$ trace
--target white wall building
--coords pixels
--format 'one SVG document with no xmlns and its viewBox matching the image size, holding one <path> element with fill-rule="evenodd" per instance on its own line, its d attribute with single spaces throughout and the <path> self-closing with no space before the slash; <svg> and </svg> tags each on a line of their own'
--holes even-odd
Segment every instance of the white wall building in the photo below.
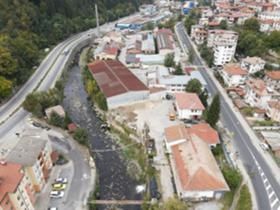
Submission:
<svg viewBox="0 0 280 210">
<path fill-rule="evenodd" d="M 222 76 L 224 81 L 226 85 L 230 87 L 233 86 L 237 86 L 245 83 L 245 81 L 247 77 L 247 72 L 238 66 L 239 65 L 233 64 L 226 64 L 223 69 L 221 73 L 221 77 Z"/>
<path fill-rule="evenodd" d="M 265 109 L 266 108 L 267 108 L 268 101 L 270 101 L 272 96 L 265 84 L 263 80 L 257 79 L 251 79 L 246 82 L 246 90 L 245 101 L 252 107 L 256 107 Z"/>
<path fill-rule="evenodd" d="M 214 52 L 214 65 L 219 66 L 223 65 L 230 62 L 233 58 L 236 50 L 236 47 L 238 39 L 238 35 L 237 33 L 233 31 L 221 30 L 210 30 L 208 33 L 207 43 L 208 47 L 212 47 L 212 48 Z"/>
<path fill-rule="evenodd" d="M 196 44 L 200 45 L 204 43 L 206 41 L 207 37 L 207 32 L 204 27 L 203 25 L 192 25 L 191 30 L 191 39 L 194 40 Z"/>
<path fill-rule="evenodd" d="M 202 115 L 205 108 L 204 107 L 198 96 L 194 93 L 179 92 L 174 94 L 175 96 L 176 101 L 175 102 L 176 108 L 178 115 L 179 119 L 200 119 Z"/>
<path fill-rule="evenodd" d="M 269 20 L 280 21 L 280 14 L 279 10 L 274 10 L 276 11 L 266 11 L 259 14 L 258 17 L 261 20 Z"/>
<path fill-rule="evenodd" d="M 247 57 L 243 59 L 242 58 L 241 67 L 242 69 L 246 69 L 250 75 L 251 74 L 252 74 L 257 72 L 263 70 L 265 65 L 265 61 L 262 59 L 258 57 Z"/>
</svg>

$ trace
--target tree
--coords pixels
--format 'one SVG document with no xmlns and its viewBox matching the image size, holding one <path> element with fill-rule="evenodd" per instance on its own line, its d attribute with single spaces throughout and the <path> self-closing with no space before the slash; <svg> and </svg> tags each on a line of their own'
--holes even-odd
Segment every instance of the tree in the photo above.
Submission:
<svg viewBox="0 0 280 210">
<path fill-rule="evenodd" d="M 195 94 L 200 95 L 202 92 L 202 85 L 198 79 L 191 79 L 187 84 L 185 90 L 186 92 L 197 93 Z"/>
<path fill-rule="evenodd" d="M 89 142 L 88 141 L 88 136 L 86 130 L 81 128 L 77 128 L 75 132 L 73 138 L 74 136 L 74 139 L 78 141 L 80 143 L 87 146 Z"/>
<path fill-rule="evenodd" d="M 183 201 L 182 201 L 177 198 L 169 198 L 165 204 L 164 205 L 163 210 L 187 210 L 188 208 L 187 204 Z"/>
<path fill-rule="evenodd" d="M 259 33 L 260 31 L 260 26 L 259 21 L 255 18 L 249 18 L 251 19 L 247 19 L 244 23 L 243 28 L 243 30 L 246 30 L 251 31 L 255 33 Z"/>
<path fill-rule="evenodd" d="M 236 169 L 228 167 L 224 167 L 223 169 L 222 167 L 222 171 L 226 181 L 228 184 L 230 188 L 233 192 L 237 189 L 240 183 L 241 183 L 242 177 L 238 171 Z"/>
<path fill-rule="evenodd" d="M 213 65 L 214 59 L 214 54 L 212 50 L 207 47 L 206 43 L 202 44 L 199 48 L 199 49 L 201 57 L 205 60 L 208 66 L 211 67 Z"/>
<path fill-rule="evenodd" d="M 215 127 L 217 122 L 218 122 L 219 118 L 220 110 L 220 101 L 219 96 L 217 93 L 214 97 L 210 106 L 207 110 L 206 113 L 206 122 L 210 124 L 212 126 L 210 127 Z"/>
<path fill-rule="evenodd" d="M 183 75 L 184 74 L 180 63 L 177 65 L 176 64 L 174 75 Z"/>
<path fill-rule="evenodd" d="M 222 20 L 220 23 L 219 27 L 221 27 L 219 28 L 225 30 L 228 29 L 228 24 L 226 20 Z"/>
<path fill-rule="evenodd" d="M 266 44 L 269 48 L 274 50 L 278 52 L 279 54 L 280 52 L 280 31 L 274 31 L 272 32 L 267 36 L 265 40 Z"/>
<path fill-rule="evenodd" d="M 12 92 L 12 83 L 11 81 L 4 78 L 5 77 L 0 76 L 0 101 L 4 99 L 9 96 Z"/>
<path fill-rule="evenodd" d="M 164 64 L 166 67 L 174 67 L 175 65 L 174 58 L 174 54 L 170 53 L 171 54 L 167 54 L 165 57 Z"/>
<path fill-rule="evenodd" d="M 7 77 L 8 76 L 12 76 L 17 70 L 18 66 L 17 61 L 13 58 L 11 53 L 9 49 L 2 47 L 0 47 L 0 75 Z"/>
<path fill-rule="evenodd" d="M 59 116 L 56 112 L 52 112 L 50 117 L 49 122 L 50 124 L 61 128 L 64 128 L 68 125 L 65 125 L 65 119 Z"/>
</svg>

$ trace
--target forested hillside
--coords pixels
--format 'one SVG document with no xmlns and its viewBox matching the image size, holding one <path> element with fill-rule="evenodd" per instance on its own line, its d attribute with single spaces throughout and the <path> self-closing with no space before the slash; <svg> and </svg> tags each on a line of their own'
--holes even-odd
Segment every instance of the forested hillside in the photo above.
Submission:
<svg viewBox="0 0 280 210">
<path fill-rule="evenodd" d="M 152 0 L 0 0 L 0 90 L 0 102 L 12 94 L 14 88 L 24 83 L 34 71 L 33 67 L 38 65 L 39 59 L 43 49 L 52 45 L 74 33 L 88 29 L 95 26 L 94 4 L 97 3 L 99 7 L 100 23 L 111 21 L 115 19 L 129 14 L 137 10 L 140 4 L 149 2 Z"/>
</svg>

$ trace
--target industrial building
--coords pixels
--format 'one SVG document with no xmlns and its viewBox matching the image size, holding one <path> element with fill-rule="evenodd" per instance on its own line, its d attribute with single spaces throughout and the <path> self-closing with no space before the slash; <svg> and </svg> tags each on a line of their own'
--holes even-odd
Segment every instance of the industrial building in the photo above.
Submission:
<svg viewBox="0 0 280 210">
<path fill-rule="evenodd" d="M 123 65 L 120 61 L 109 60 L 107 61 L 97 61 L 88 65 L 93 77 L 97 83 L 100 89 L 106 98 L 108 109 L 116 108 L 116 107 L 147 99 L 149 98 L 149 90 L 144 83 L 141 82 L 127 67 Z"/>
</svg>

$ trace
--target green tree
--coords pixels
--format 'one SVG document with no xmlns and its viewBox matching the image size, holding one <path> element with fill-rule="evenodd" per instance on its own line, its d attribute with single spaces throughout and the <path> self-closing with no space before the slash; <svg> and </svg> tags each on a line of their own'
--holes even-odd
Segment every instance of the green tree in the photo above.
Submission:
<svg viewBox="0 0 280 210">
<path fill-rule="evenodd" d="M 241 182 L 242 178 L 242 177 L 238 171 L 236 169 L 228 167 L 224 167 L 223 169 L 222 167 L 222 170 L 224 177 L 230 188 L 234 193 L 236 189 L 237 189 Z"/>
<path fill-rule="evenodd" d="M 220 95 L 216 94 L 213 99 L 211 104 L 207 110 L 206 113 L 206 122 L 210 124 L 213 127 L 215 127 L 217 122 L 219 121 L 220 109 L 220 101 L 219 96 Z"/>
<path fill-rule="evenodd" d="M 0 101 L 4 99 L 10 95 L 11 95 L 12 91 L 12 82 L 8 80 L 1 76 L 0 77 Z"/>
<path fill-rule="evenodd" d="M 272 49 L 276 51 L 280 54 L 280 31 L 275 31 L 271 32 L 266 38 L 265 41 L 267 46 L 271 49 Z"/>
<path fill-rule="evenodd" d="M 260 31 L 260 26 L 259 21 L 255 18 L 252 18 L 245 20 L 243 27 L 243 30 L 246 30 L 251 31 L 255 33 L 259 33 Z"/>
<path fill-rule="evenodd" d="M 207 47 L 206 43 L 202 44 L 199 48 L 199 49 L 201 57 L 205 60 L 208 66 L 211 67 L 213 65 L 214 59 L 214 54 L 212 50 Z"/>
<path fill-rule="evenodd" d="M 56 112 L 52 112 L 50 117 L 49 122 L 50 124 L 61 128 L 66 128 L 67 125 L 65 125 L 65 119 L 59 116 Z"/>
<path fill-rule="evenodd" d="M 187 204 L 183 201 L 182 201 L 177 198 L 170 198 L 170 200 L 169 198 L 165 204 L 164 202 L 164 205 L 163 210 L 187 210 L 188 208 Z"/>
<path fill-rule="evenodd" d="M 222 20 L 220 23 L 219 27 L 221 27 L 219 28 L 225 30 L 228 29 L 228 24 L 226 20 Z"/>
<path fill-rule="evenodd" d="M 191 79 L 187 84 L 185 90 L 186 92 L 197 93 L 195 94 L 199 95 L 201 94 L 203 89 L 202 85 L 198 79 Z"/>
<path fill-rule="evenodd" d="M 5 76 L 12 76 L 17 70 L 18 66 L 17 61 L 13 58 L 11 53 L 9 49 L 2 47 L 0 47 L 0 75 Z"/>
<path fill-rule="evenodd" d="M 171 54 L 167 54 L 165 57 L 164 64 L 166 67 L 174 67 L 175 65 L 174 58 L 174 54 L 170 53 Z"/>
<path fill-rule="evenodd" d="M 180 63 L 177 65 L 176 64 L 174 75 L 183 75 L 184 74 Z"/>
</svg>

